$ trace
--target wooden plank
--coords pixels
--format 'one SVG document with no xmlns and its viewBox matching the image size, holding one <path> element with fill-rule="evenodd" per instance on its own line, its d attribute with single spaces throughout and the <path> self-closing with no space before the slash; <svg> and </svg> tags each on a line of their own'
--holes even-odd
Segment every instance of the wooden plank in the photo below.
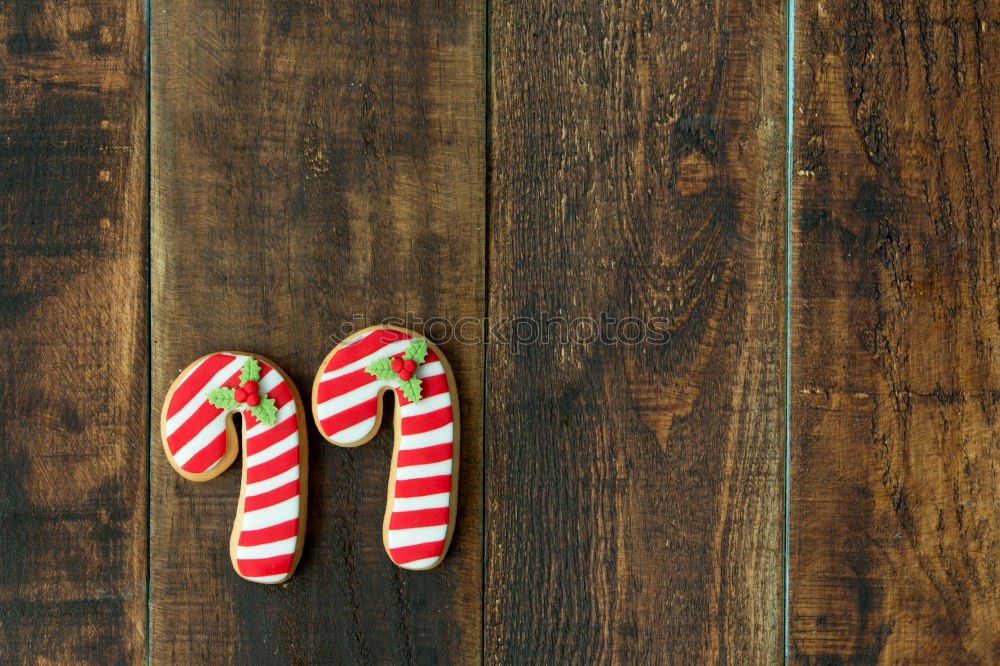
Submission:
<svg viewBox="0 0 1000 666">
<path fill-rule="evenodd" d="M 488 663 L 776 663 L 781 659 L 784 249 L 784 10 L 782 2 L 666 3 L 523 3 L 499 0 L 490 4 L 492 91 L 489 314 L 496 332 L 489 349 L 489 405 L 485 534 L 485 655 Z M 669 320 L 667 344 L 503 344 L 505 319 L 598 318 L 604 313 L 617 319 Z M 576 335 L 589 339 L 585 323 Z"/>
<path fill-rule="evenodd" d="M 143 4 L 132 0 L 80 0 L 70 3 L 7 2 L 0 5 L 0 344 L 0 608 L 0 663 L 139 663 L 144 659 L 146 611 L 147 378 L 146 179 L 145 32 Z"/>
<path fill-rule="evenodd" d="M 290 3 L 265 0 L 157 0 L 152 7 L 152 107 L 153 404 L 157 409 L 170 382 L 186 364 L 205 353 L 222 349 L 254 350 L 278 362 L 308 396 L 314 372 L 357 313 L 373 323 L 411 311 L 422 317 L 482 317 L 484 305 L 484 191 L 483 2 Z M 153 662 L 266 663 L 333 661 L 348 663 L 469 663 L 481 655 L 481 552 L 482 348 L 445 342 L 462 397 L 462 477 L 458 523 L 452 547 L 442 567 L 429 572 L 404 572 L 390 563 L 379 536 L 393 436 L 386 429 L 369 445 L 352 450 L 335 449 L 312 429 L 308 541 L 294 578 L 278 588 L 246 583 L 231 570 L 226 545 L 240 484 L 238 468 L 205 485 L 186 482 L 168 466 L 155 433 L 152 442 L 151 651 Z"/>
<path fill-rule="evenodd" d="M 1000 586 L 993 554 L 1000 540 L 998 468 L 996 464 L 1000 353 L 998 349 L 998 167 L 1000 78 L 1000 6 L 983 1 L 836 4 L 802 0 L 797 6 L 793 333 L 792 383 L 791 650 L 795 663 L 996 663 L 1000 657 Z"/>
</svg>

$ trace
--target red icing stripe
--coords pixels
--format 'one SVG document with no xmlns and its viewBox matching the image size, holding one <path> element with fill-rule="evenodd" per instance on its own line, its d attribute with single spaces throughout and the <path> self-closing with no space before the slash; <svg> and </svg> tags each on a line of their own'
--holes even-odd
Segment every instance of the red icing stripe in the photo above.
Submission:
<svg viewBox="0 0 1000 666">
<path fill-rule="evenodd" d="M 422 379 L 421 389 L 421 397 L 424 398 L 449 392 L 449 387 L 446 373 L 442 373 L 438 374 Z"/>
<path fill-rule="evenodd" d="M 421 379 L 421 398 L 423 399 L 449 392 L 449 388 L 446 374 L 442 373 L 444 372 Z M 400 390 L 396 389 L 400 404 L 410 404 L 409 400 L 405 398 Z"/>
<path fill-rule="evenodd" d="M 179 449 L 200 433 L 204 427 L 217 417 L 222 410 L 211 405 L 203 393 L 200 398 L 196 395 L 195 399 L 200 399 L 202 402 L 192 415 L 173 432 L 168 435 L 168 444 L 172 453 L 176 453 Z M 238 385 L 240 372 L 238 371 L 225 381 L 222 386 L 231 387 Z"/>
<path fill-rule="evenodd" d="M 241 374 L 241 371 L 238 371 L 231 376 L 222 384 L 223 387 L 232 388 L 239 386 L 241 382 L 240 378 Z M 266 366 L 264 366 L 261 373 L 262 377 L 267 370 Z M 203 393 L 203 397 L 207 402 L 207 397 Z M 214 388 L 213 386 L 208 388 Z"/>
<path fill-rule="evenodd" d="M 372 398 L 321 420 L 320 424 L 324 433 L 329 436 L 376 416 L 378 408 L 378 398 Z"/>
<path fill-rule="evenodd" d="M 326 380 L 321 382 L 317 391 L 317 402 L 322 403 L 373 382 L 378 381 L 375 377 L 369 374 L 363 368 L 335 378 Z"/>
<path fill-rule="evenodd" d="M 383 347 L 389 344 L 411 338 L 409 334 L 391 329 L 379 329 L 372 332 L 364 338 L 343 348 L 337 352 L 328 364 L 325 371 L 329 372 L 358 361 L 376 352 Z"/>
<path fill-rule="evenodd" d="M 297 496 L 299 491 L 299 483 L 297 479 L 288 483 L 278 487 L 270 491 L 257 495 L 245 497 L 244 511 L 253 511 L 269 507 Z"/>
<path fill-rule="evenodd" d="M 397 564 L 405 564 L 414 561 L 427 558 L 440 556 L 443 551 L 444 545 L 444 540 L 390 549 L 389 551 L 391 559 Z"/>
<path fill-rule="evenodd" d="M 206 401 L 200 405 L 194 413 L 172 433 L 168 434 L 168 445 L 171 453 L 174 454 L 195 437 L 217 417 L 221 414 L 223 410 L 213 406 Z M 225 425 L 220 423 L 220 431 Z"/>
<path fill-rule="evenodd" d="M 401 418 L 401 435 L 419 434 L 430 431 L 446 425 L 453 421 L 452 414 L 452 407 L 448 406 L 425 414 Z"/>
<path fill-rule="evenodd" d="M 235 358 L 233 355 L 215 354 L 202 362 L 177 388 L 172 395 L 171 401 L 167 411 L 167 419 L 171 418 L 201 391 L 211 378 Z"/>
<path fill-rule="evenodd" d="M 350 373 L 334 378 L 321 381 L 317 389 L 316 398 L 317 403 L 323 403 L 366 385 L 378 381 L 363 369 L 359 369 Z M 443 372 L 422 379 L 422 397 L 428 397 L 448 392 L 447 375 Z M 431 363 L 439 359 L 430 350 L 423 364 Z M 402 405 L 410 403 L 397 391 Z"/>
<path fill-rule="evenodd" d="M 283 381 L 269 391 L 267 395 L 275 401 L 275 406 L 279 409 L 292 400 L 292 393 L 287 382 L 283 380 Z"/>
<path fill-rule="evenodd" d="M 256 546 L 280 541 L 297 535 L 298 527 L 298 519 L 297 518 L 262 529 L 252 530 L 248 530 L 241 532 L 238 543 L 241 546 Z"/>
<path fill-rule="evenodd" d="M 247 454 L 252 455 L 261 452 L 270 446 L 283 440 L 298 430 L 298 421 L 297 414 L 293 414 L 281 422 L 247 439 Z"/>
<path fill-rule="evenodd" d="M 452 442 L 413 450 L 403 450 L 399 451 L 397 461 L 397 467 L 402 467 L 440 462 L 451 459 L 453 448 Z"/>
<path fill-rule="evenodd" d="M 217 417 L 223 410 L 212 406 L 206 399 L 191 416 L 167 438 L 169 448 L 172 454 L 176 454 L 180 449 L 195 437 Z M 245 409 L 243 413 L 247 430 L 258 423 L 254 417 Z M 231 387 L 239 384 L 239 372 L 226 382 L 224 386 Z M 263 377 L 269 369 L 265 365 L 262 369 L 261 376 Z M 188 469 L 188 465 L 184 465 L 184 469 Z"/>
<path fill-rule="evenodd" d="M 191 400 L 201 400 L 199 407 L 173 434 L 184 439 L 178 448 L 192 438 L 221 411 L 209 404 L 207 398 L 207 391 L 218 387 L 207 387 L 203 385 L 195 387 L 187 392 L 192 394 L 188 399 L 181 402 L 177 401 L 180 388 L 175 392 L 170 405 L 170 413 L 168 418 L 179 411 Z M 231 389 L 240 385 L 241 370 L 234 373 L 219 386 Z M 261 379 L 269 373 L 272 367 L 261 363 Z M 227 355 L 216 355 L 231 360 L 236 357 Z M 204 392 L 197 394 L 198 388 L 204 388 Z M 215 412 L 205 410 L 206 406 Z M 204 381 L 208 380 L 212 376 L 208 376 Z M 212 415 L 206 419 L 206 414 Z M 251 421 L 256 422 L 251 416 Z M 177 449 L 172 449 L 173 453 Z"/>
<path fill-rule="evenodd" d="M 243 576 L 255 577 L 284 574 L 290 572 L 294 554 L 281 555 L 268 558 L 254 559 L 241 559 L 237 560 L 240 572 Z"/>
<path fill-rule="evenodd" d="M 250 467 L 247 471 L 247 483 L 252 483 L 266 480 L 286 471 L 290 469 L 298 464 L 298 446 L 270 460 Z"/>
<path fill-rule="evenodd" d="M 441 475 L 438 476 L 407 480 L 397 480 L 395 488 L 394 496 L 400 498 L 421 497 L 426 495 L 437 494 L 451 491 L 452 475 Z"/>
<path fill-rule="evenodd" d="M 182 467 L 185 471 L 197 474 L 205 471 L 210 468 L 224 456 L 226 448 L 226 434 L 224 429 L 218 436 L 186 462 Z"/>
<path fill-rule="evenodd" d="M 389 527 L 390 530 L 446 525 L 449 521 L 450 515 L 450 507 L 444 507 L 411 511 L 395 512 L 391 515 Z"/>
</svg>

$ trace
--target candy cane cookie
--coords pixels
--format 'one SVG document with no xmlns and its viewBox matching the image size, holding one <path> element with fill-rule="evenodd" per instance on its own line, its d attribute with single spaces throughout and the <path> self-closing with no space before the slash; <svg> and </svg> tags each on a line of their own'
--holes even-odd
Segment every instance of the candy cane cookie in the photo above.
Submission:
<svg viewBox="0 0 1000 666">
<path fill-rule="evenodd" d="M 425 338 L 407 330 L 390 326 L 373 326 L 351 335 L 337 346 L 322 363 L 313 385 L 313 414 L 322 436 L 336 445 L 346 447 L 359 446 L 374 437 L 382 420 L 382 394 L 391 388 L 397 399 L 394 420 L 395 437 L 383 527 L 383 543 L 391 560 L 404 569 L 427 570 L 440 564 L 450 544 L 455 521 L 459 454 L 459 409 L 453 374 L 442 352 Z"/>
<path fill-rule="evenodd" d="M 181 476 L 194 481 L 208 481 L 225 471 L 235 459 L 239 445 L 233 421 L 234 413 L 242 414 L 243 465 L 241 490 L 230 540 L 230 554 L 234 569 L 245 579 L 261 583 L 280 583 L 291 577 L 301 555 L 306 521 L 307 438 L 303 405 L 292 381 L 272 362 L 260 356 L 239 352 L 219 352 L 202 357 L 186 368 L 169 388 L 161 415 L 161 434 L 168 461 Z"/>
</svg>

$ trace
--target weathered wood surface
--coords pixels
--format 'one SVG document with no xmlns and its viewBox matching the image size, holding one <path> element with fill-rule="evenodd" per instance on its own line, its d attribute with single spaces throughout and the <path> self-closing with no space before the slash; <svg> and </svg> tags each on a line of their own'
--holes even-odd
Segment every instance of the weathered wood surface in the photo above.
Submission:
<svg viewBox="0 0 1000 666">
<path fill-rule="evenodd" d="M 489 353 L 485 536 L 485 656 L 488 663 L 778 663 L 782 647 L 782 440 L 784 293 L 784 8 L 781 2 L 576 4 L 498 1 L 490 3 L 491 149 L 489 312 L 494 321 L 517 317 L 667 318 L 670 338 L 666 344 L 530 344 L 515 349 L 494 337 Z"/>
<path fill-rule="evenodd" d="M 129 0 L 86 0 L 72 3 L 0 2 L 0 320 L 0 663 L 138 663 L 145 653 L 146 579 L 147 390 L 146 229 L 145 33 L 142 3 Z"/>
<path fill-rule="evenodd" d="M 151 7 L 151 191 L 146 191 L 145 8 L 132 0 L 0 3 L 0 520 L 0 661 L 7 663 L 138 663 L 168 663 L 778 663 L 782 657 L 782 478 L 784 321 L 784 3 L 553 3 L 477 2 L 375 3 L 155 0 Z M 826 3 L 798 0 L 792 218 L 790 662 L 795 663 L 995 663 L 1000 660 L 1000 585 L 994 564 L 998 541 L 996 340 L 1000 334 L 997 239 L 999 9 L 988 1 Z M 361 325 L 396 316 L 481 317 L 487 306 L 494 328 L 489 347 L 445 341 L 462 392 L 462 494 L 455 542 L 440 570 L 408 574 L 391 565 L 379 540 L 391 434 L 355 450 L 336 450 L 312 432 L 308 539 L 300 569 L 288 584 L 275 588 L 244 583 L 230 568 L 227 541 L 239 486 L 239 467 L 204 485 L 181 480 L 162 456 L 155 412 L 176 372 L 204 352 L 240 348 L 271 356 L 304 388 L 348 321 Z M 662 324 L 666 344 L 514 344 L 511 318 L 602 317 Z"/>
<path fill-rule="evenodd" d="M 304 390 L 326 354 L 343 335 L 342 325 L 362 313 L 370 324 L 411 311 L 420 317 L 482 317 L 484 304 L 484 8 L 482 2 L 309 2 L 157 0 L 152 9 L 152 239 L 153 405 L 158 405 L 175 374 L 201 354 L 221 349 L 255 350 L 277 361 Z M 278 588 L 245 583 L 230 569 L 227 541 L 239 488 L 238 467 L 203 485 L 182 480 L 166 463 L 155 431 L 152 443 L 151 658 L 156 663 L 471 663 L 481 658 L 482 347 L 444 342 L 462 395 L 461 496 L 455 540 L 443 565 L 431 572 L 404 572 L 389 561 L 380 539 L 392 440 L 387 427 L 373 442 L 354 450 L 335 449 L 312 430 L 307 543 L 296 576 Z"/>
<path fill-rule="evenodd" d="M 983 1 L 826 3 L 802 0 L 797 9 L 793 246 L 792 472 L 790 645 L 793 663 L 992 664 L 1000 662 L 1000 581 L 996 567 L 1000 533 L 997 423 L 1000 416 L 998 289 L 998 147 L 1000 143 L 1000 5 Z"/>
</svg>

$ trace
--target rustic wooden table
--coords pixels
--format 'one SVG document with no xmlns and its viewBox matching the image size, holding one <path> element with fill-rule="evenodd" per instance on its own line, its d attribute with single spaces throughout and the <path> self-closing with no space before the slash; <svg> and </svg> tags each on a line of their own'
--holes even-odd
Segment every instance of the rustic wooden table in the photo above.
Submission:
<svg viewBox="0 0 1000 666">
<path fill-rule="evenodd" d="M 1000 651 L 998 447 L 1000 332 L 1000 4 L 986 0 L 835 2 L 774 0 L 720 2 L 201 0 L 0 2 L 0 661 L 7 663 L 621 663 L 800 663 L 999 663 Z M 407 313 L 459 320 L 600 316 L 667 321 L 668 344 L 533 344 L 444 344 L 462 391 L 463 447 L 459 526 L 448 559 L 433 572 L 407 573 L 391 565 L 378 539 L 392 435 L 355 450 L 335 450 L 312 429 L 308 537 L 296 577 L 280 587 L 248 584 L 232 572 L 226 545 L 240 480 L 238 466 L 208 484 L 189 483 L 172 471 L 159 445 L 159 409 L 167 387 L 187 362 L 218 349 L 248 349 L 276 359 L 307 393 L 314 371 L 355 313 L 373 322 Z"/>
</svg>

